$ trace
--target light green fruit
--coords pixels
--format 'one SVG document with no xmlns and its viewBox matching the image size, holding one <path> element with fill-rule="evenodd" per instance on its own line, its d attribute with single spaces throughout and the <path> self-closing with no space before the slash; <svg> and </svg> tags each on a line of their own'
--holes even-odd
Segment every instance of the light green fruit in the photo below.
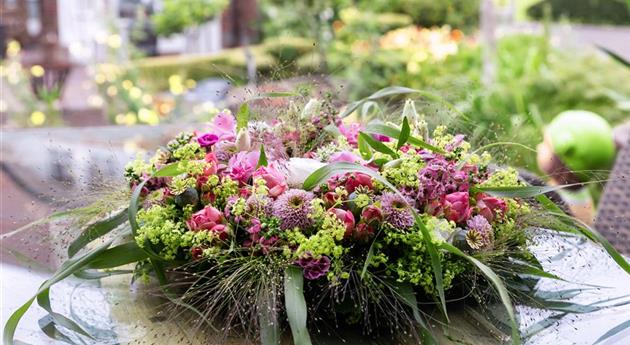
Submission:
<svg viewBox="0 0 630 345">
<path fill-rule="evenodd" d="M 570 170 L 583 181 L 588 179 L 590 170 L 606 170 L 611 168 L 615 157 L 615 149 L 611 127 L 602 117 L 592 112 L 580 110 L 569 110 L 557 115 L 547 128 L 547 134 L 551 141 L 554 152 Z"/>
</svg>

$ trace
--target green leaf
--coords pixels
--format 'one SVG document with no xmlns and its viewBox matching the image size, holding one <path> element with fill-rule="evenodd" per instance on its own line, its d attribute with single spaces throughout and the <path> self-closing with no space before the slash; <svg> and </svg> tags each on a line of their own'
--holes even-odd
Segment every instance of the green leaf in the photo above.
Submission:
<svg viewBox="0 0 630 345">
<path fill-rule="evenodd" d="M 153 177 L 170 177 L 179 175 L 185 173 L 185 171 L 181 169 L 180 168 L 180 164 L 176 162 L 177 163 L 173 163 L 166 165 L 153 174 Z"/>
<path fill-rule="evenodd" d="M 61 314 L 57 313 L 53 311 L 51 306 L 49 293 L 51 288 L 48 288 L 43 291 L 37 295 L 37 299 L 38 305 L 47 311 L 56 328 L 57 324 L 58 325 L 90 338 L 94 338 L 92 336 L 74 321 Z"/>
<path fill-rule="evenodd" d="M 284 284 L 285 306 L 288 321 L 292 332 L 294 345 L 310 345 L 311 341 L 307 326 L 307 305 L 304 297 L 303 284 L 303 272 L 301 268 L 294 266 L 288 266 L 285 271 Z"/>
<path fill-rule="evenodd" d="M 488 279 L 494 286 L 508 314 L 512 330 L 512 343 L 515 345 L 521 344 L 521 339 L 518 324 L 511 299 L 508 291 L 504 284 L 498 275 L 490 268 L 475 258 L 466 254 L 457 248 L 448 243 L 444 242 L 440 244 L 440 248 L 444 249 L 473 263 Z"/>
<path fill-rule="evenodd" d="M 68 248 L 68 256 L 72 257 L 89 243 L 107 234 L 128 220 L 127 214 L 129 209 L 125 209 L 116 213 L 112 216 L 106 219 L 98 221 L 88 226 L 80 235 L 80 236 L 71 243 Z"/>
<path fill-rule="evenodd" d="M 249 106 L 247 103 L 243 103 L 240 107 L 237 114 L 236 119 L 237 124 L 236 129 L 237 134 L 239 130 L 243 128 L 247 128 L 248 122 L 249 122 L 250 114 Z"/>
<path fill-rule="evenodd" d="M 132 241 L 107 249 L 94 258 L 87 267 L 91 269 L 106 269 L 113 268 L 144 260 L 148 258 L 147 253 L 140 248 L 135 241 Z"/>
<path fill-rule="evenodd" d="M 618 334 L 627 329 L 630 329 L 630 319 L 619 324 L 612 328 L 599 338 L 596 340 L 595 344 L 598 344 L 609 338 L 610 338 Z"/>
<path fill-rule="evenodd" d="M 369 160 L 372 158 L 373 154 L 372 150 L 369 144 L 360 136 L 359 136 L 357 141 L 358 149 L 360 154 L 364 160 Z"/>
<path fill-rule="evenodd" d="M 260 339 L 262 345 L 281 345 L 281 334 L 280 323 L 278 319 L 278 309 L 276 305 L 276 298 L 277 296 L 276 291 L 275 286 L 268 289 L 263 288 L 259 300 L 260 301 L 257 307 L 258 318 L 260 329 Z"/>
<path fill-rule="evenodd" d="M 320 168 L 307 177 L 302 187 L 306 190 L 310 190 L 325 182 L 330 178 L 336 175 L 351 172 L 359 172 L 370 176 L 394 191 L 397 189 L 378 173 L 374 170 L 355 163 L 343 162 L 335 162 Z"/>
<path fill-rule="evenodd" d="M 389 155 L 395 159 L 398 158 L 398 154 L 392 149 L 381 141 L 375 139 L 370 135 L 360 132 L 358 137 L 361 139 L 374 149 L 375 151 L 383 153 Z"/>
<path fill-rule="evenodd" d="M 363 99 L 350 103 L 340 115 L 342 118 L 348 116 L 352 113 L 365 102 L 373 101 L 390 96 L 410 94 L 416 94 L 429 100 L 444 105 L 450 110 L 457 113 L 461 118 L 468 119 L 466 115 L 462 113 L 453 105 L 437 94 L 421 90 L 398 86 L 391 86 L 382 89 Z"/>
<path fill-rule="evenodd" d="M 366 257 L 362 270 L 360 274 L 360 278 L 363 280 L 368 269 L 372 259 L 374 251 L 374 248 L 376 241 L 380 234 L 381 230 L 379 230 L 379 231 L 373 239 L 367 254 Z"/>
<path fill-rule="evenodd" d="M 558 190 L 577 185 L 583 185 L 580 183 L 576 184 L 572 184 L 551 186 L 520 186 L 498 187 L 475 187 L 474 190 L 481 192 L 497 197 L 512 198 L 530 198 L 534 197 Z"/>
<path fill-rule="evenodd" d="M 373 123 L 367 125 L 364 132 L 372 134 L 379 134 L 387 136 L 395 139 L 399 139 L 401 135 L 401 130 L 381 123 Z M 408 137 L 407 142 L 417 147 L 423 148 L 433 152 L 444 154 L 445 151 L 435 146 L 429 144 L 420 139 L 410 136 Z"/>
<path fill-rule="evenodd" d="M 409 139 L 411 130 L 408 121 L 407 117 L 406 115 L 403 119 L 401 130 L 398 140 L 397 145 L 397 150 L 399 150 L 407 141 Z"/>
<path fill-rule="evenodd" d="M 432 345 L 437 343 L 426 324 L 421 315 L 419 310 L 418 305 L 417 299 L 412 287 L 409 283 L 396 283 L 395 286 L 396 292 L 400 297 L 404 303 L 408 305 L 412 310 L 412 314 L 416 322 L 420 326 L 421 330 L 422 341 L 421 344 Z"/>
<path fill-rule="evenodd" d="M 265 145 L 261 144 L 259 158 L 257 163 L 256 168 L 258 168 L 262 166 L 268 166 L 268 163 L 265 151 L 264 146 Z"/>
<path fill-rule="evenodd" d="M 606 53 L 609 57 L 623 65 L 628 68 L 630 68 L 630 61 L 625 59 L 625 58 L 618 54 L 602 46 L 598 45 L 596 45 L 598 49 L 599 49 Z M 630 9 L 630 1 L 628 1 L 628 6 Z"/>
<path fill-rule="evenodd" d="M 57 329 L 51 315 L 47 315 L 42 318 L 38 320 L 39 326 L 43 333 L 52 339 L 66 343 L 74 345 L 76 344 L 69 338 Z"/>
<path fill-rule="evenodd" d="M 421 232 L 423 236 L 423 240 L 429 254 L 432 268 L 435 280 L 436 288 L 440 301 L 441 309 L 448 323 L 449 319 L 447 312 L 446 302 L 443 281 L 443 274 L 439 254 L 432 240 L 430 232 L 416 211 L 412 209 L 416 220 L 416 224 L 420 227 Z"/>
<path fill-rule="evenodd" d="M 13 337 L 20 320 L 38 296 L 43 293 L 47 293 L 47 291 L 51 286 L 80 270 L 90 263 L 96 256 L 107 249 L 111 245 L 112 241 L 108 241 L 102 245 L 80 256 L 70 259 L 65 262 L 61 266 L 50 279 L 46 280 L 40 287 L 33 297 L 31 298 L 13 313 L 6 322 L 3 333 L 3 343 L 6 345 L 10 345 L 14 344 Z"/>
</svg>

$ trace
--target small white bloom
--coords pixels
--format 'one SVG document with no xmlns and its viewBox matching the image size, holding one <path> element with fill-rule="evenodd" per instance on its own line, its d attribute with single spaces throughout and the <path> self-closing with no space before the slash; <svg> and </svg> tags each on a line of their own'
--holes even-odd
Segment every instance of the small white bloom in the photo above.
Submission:
<svg viewBox="0 0 630 345">
<path fill-rule="evenodd" d="M 248 129 L 247 128 L 243 128 L 239 131 L 235 144 L 238 152 L 239 151 L 249 151 L 251 148 L 251 140 Z"/>
<path fill-rule="evenodd" d="M 287 183 L 290 187 L 297 188 L 301 188 L 306 178 L 318 169 L 326 165 L 326 164 L 314 159 L 304 158 L 290 158 L 285 166 L 286 172 Z"/>
</svg>

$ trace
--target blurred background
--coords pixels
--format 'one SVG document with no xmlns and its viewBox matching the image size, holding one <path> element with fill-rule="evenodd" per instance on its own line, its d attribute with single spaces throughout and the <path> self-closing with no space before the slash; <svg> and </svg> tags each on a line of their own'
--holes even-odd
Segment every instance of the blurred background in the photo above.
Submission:
<svg viewBox="0 0 630 345">
<path fill-rule="evenodd" d="M 341 105 L 367 96 L 383 87 L 398 85 L 430 91 L 453 104 L 462 116 L 448 118 L 454 129 L 466 132 L 472 142 L 483 144 L 494 141 L 519 143 L 531 149 L 513 146 L 498 155 L 503 164 L 512 164 L 537 176 L 544 183 L 562 183 L 572 179 L 552 180 L 552 174 L 572 166 L 552 144 L 546 153 L 561 160 L 560 168 L 540 166 L 535 149 L 543 141 L 549 123 L 562 111 L 581 109 L 596 113 L 617 131 L 597 133 L 617 140 L 617 153 L 628 140 L 626 124 L 630 118 L 630 0 L 320 0 L 0 0 L 0 49 L 2 53 L 0 106 L 1 140 L 0 180 L 2 192 L 0 231 L 5 234 L 58 208 L 63 208 L 107 183 L 120 181 L 123 164 L 138 153 L 154 149 L 179 131 L 211 118 L 220 109 L 234 107 L 255 92 L 297 90 L 306 95 L 328 95 Z M 604 188 L 599 182 L 597 191 L 580 189 L 565 195 L 581 218 L 592 223 Z M 629 219 L 627 181 L 614 187 L 616 207 L 607 213 L 612 222 L 621 224 Z M 419 108 L 437 123 L 448 116 L 434 104 Z M 614 165 L 586 167 L 606 180 Z M 620 225 L 610 225 L 616 235 L 630 241 Z M 615 182 L 628 171 L 626 167 L 611 176 Z M 553 133 L 562 132 L 562 123 Z M 602 155 L 596 148 L 591 155 Z"/>
</svg>

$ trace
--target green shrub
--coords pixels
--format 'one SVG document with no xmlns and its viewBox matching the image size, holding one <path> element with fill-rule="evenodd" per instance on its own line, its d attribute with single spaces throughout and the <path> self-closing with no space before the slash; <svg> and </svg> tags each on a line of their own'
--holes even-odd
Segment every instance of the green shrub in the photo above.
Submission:
<svg viewBox="0 0 630 345">
<path fill-rule="evenodd" d="M 630 9 L 627 0 L 543 0 L 531 6 L 527 11 L 528 15 L 535 19 L 542 19 L 544 16 L 544 10 L 545 6 L 550 6 L 552 18 L 556 20 L 565 17 L 574 22 L 597 24 L 605 24 L 626 25 L 630 25 Z"/>
<path fill-rule="evenodd" d="M 361 9 L 377 12 L 385 11 L 405 14 L 410 16 L 415 24 L 426 27 L 449 25 L 455 28 L 460 28 L 464 29 L 473 28 L 478 23 L 480 0 L 443 0 L 439 1 L 431 0 L 364 0 L 356 2 Z"/>
<path fill-rule="evenodd" d="M 315 42 L 306 38 L 282 36 L 283 37 L 277 37 L 266 39 L 263 45 L 265 52 L 269 55 L 273 57 L 276 61 L 280 63 L 288 61 L 294 61 L 307 54 L 313 52 L 315 44 Z"/>
<path fill-rule="evenodd" d="M 160 35 L 168 36 L 172 34 L 179 33 L 190 27 L 204 23 L 223 11 L 230 2 L 227 0 L 163 0 L 163 9 L 152 17 L 156 32 Z"/>
</svg>

